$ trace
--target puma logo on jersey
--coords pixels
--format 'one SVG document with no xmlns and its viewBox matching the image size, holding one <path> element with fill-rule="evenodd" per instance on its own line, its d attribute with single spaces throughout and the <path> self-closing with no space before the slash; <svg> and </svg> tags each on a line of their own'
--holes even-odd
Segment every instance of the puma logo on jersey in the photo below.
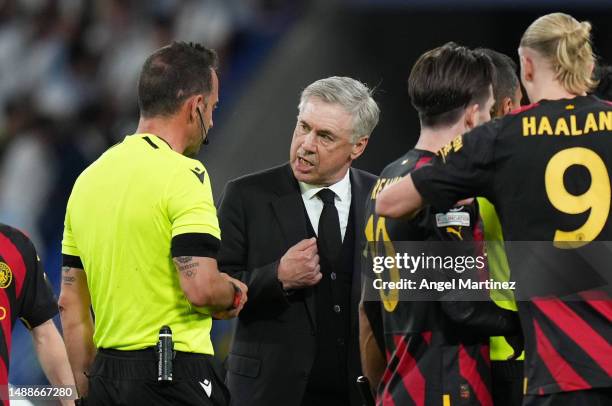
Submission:
<svg viewBox="0 0 612 406">
<path fill-rule="evenodd" d="M 450 234 L 455 234 L 462 242 L 463 238 L 461 234 L 461 227 L 459 227 L 459 230 L 458 230 L 453 227 L 446 227 L 446 232 Z"/>
</svg>

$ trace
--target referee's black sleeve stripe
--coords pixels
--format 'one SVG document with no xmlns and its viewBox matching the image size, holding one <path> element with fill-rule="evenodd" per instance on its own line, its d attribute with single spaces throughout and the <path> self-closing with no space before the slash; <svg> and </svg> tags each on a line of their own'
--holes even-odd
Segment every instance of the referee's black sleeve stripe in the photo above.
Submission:
<svg viewBox="0 0 612 406">
<path fill-rule="evenodd" d="M 62 254 L 62 266 L 67 267 L 75 268 L 84 269 L 81 259 L 77 256 Z"/>
<path fill-rule="evenodd" d="M 217 258 L 217 254 L 220 246 L 220 240 L 212 235 L 205 233 L 186 233 L 184 234 L 180 234 L 172 238 L 171 249 L 172 257 L 191 256 L 195 256 Z"/>
</svg>

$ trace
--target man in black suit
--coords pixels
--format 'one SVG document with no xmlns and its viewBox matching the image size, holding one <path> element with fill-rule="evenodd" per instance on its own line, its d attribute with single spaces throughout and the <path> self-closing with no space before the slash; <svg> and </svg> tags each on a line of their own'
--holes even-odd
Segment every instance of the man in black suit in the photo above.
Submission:
<svg viewBox="0 0 612 406">
<path fill-rule="evenodd" d="M 368 88 L 356 80 L 345 77 L 331 77 L 314 82 L 302 92 L 297 121 L 292 140 L 289 163 L 231 181 L 227 184 L 219 210 L 222 241 L 218 259 L 221 270 L 242 279 L 249 287 L 249 301 L 240 315 L 227 364 L 227 379 L 234 406 L 361 406 L 355 380 L 361 373 L 358 342 L 357 307 L 360 294 L 360 266 L 365 199 L 376 178 L 367 172 L 351 168 L 352 162 L 364 152 L 370 135 L 378 121 L 379 110 Z"/>
</svg>

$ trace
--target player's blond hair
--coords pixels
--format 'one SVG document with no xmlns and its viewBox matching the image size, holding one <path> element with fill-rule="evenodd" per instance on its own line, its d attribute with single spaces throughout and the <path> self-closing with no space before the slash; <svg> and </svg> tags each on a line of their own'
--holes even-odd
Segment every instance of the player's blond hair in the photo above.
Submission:
<svg viewBox="0 0 612 406">
<path fill-rule="evenodd" d="M 592 77 L 592 70 L 595 60 L 591 44 L 591 24 L 585 21 L 579 22 L 571 16 L 563 13 L 552 13 L 539 18 L 528 27 L 521 40 L 520 46 L 531 48 L 549 60 L 556 75 L 556 78 L 567 91 L 573 94 L 580 94 L 591 91 L 596 86 L 596 82 Z"/>
</svg>

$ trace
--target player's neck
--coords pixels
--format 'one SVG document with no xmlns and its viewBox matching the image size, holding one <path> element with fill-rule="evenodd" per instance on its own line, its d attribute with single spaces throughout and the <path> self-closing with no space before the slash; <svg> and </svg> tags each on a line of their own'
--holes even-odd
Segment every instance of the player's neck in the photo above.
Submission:
<svg viewBox="0 0 612 406">
<path fill-rule="evenodd" d="M 568 99 L 572 99 L 578 95 L 569 92 L 555 80 L 551 79 L 552 80 L 547 81 L 536 88 L 532 92 L 529 96 L 532 103 L 538 102 L 542 100 L 553 100 Z"/>
<path fill-rule="evenodd" d="M 155 135 L 167 142 L 174 151 L 183 154 L 185 147 L 184 138 L 179 131 L 176 124 L 172 118 L 159 118 L 155 117 L 149 118 L 145 118 L 141 117 L 136 132 L 138 134 L 146 133 Z"/>
<path fill-rule="evenodd" d="M 452 126 L 438 127 L 421 127 L 421 131 L 417 142 L 415 148 L 432 152 L 436 152 L 456 137 L 467 131 L 463 120 L 460 120 Z"/>
</svg>

